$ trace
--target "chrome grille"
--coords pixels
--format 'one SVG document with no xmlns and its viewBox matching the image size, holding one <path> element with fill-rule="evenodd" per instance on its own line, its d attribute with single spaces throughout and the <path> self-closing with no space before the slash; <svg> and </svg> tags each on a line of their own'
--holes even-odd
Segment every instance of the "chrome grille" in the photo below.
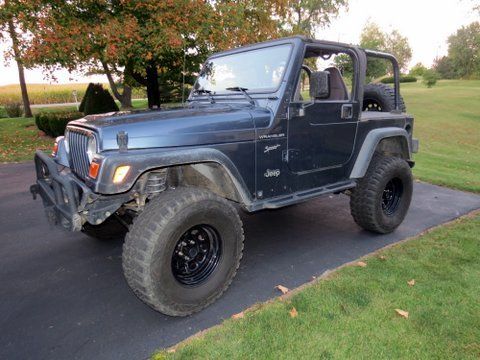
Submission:
<svg viewBox="0 0 480 360">
<path fill-rule="evenodd" d="M 72 171 L 85 180 L 89 172 L 89 168 L 90 164 L 87 153 L 89 137 L 91 133 L 85 130 L 72 127 L 68 127 L 66 133 L 66 135 L 68 142 L 70 159 L 70 163 Z"/>
</svg>

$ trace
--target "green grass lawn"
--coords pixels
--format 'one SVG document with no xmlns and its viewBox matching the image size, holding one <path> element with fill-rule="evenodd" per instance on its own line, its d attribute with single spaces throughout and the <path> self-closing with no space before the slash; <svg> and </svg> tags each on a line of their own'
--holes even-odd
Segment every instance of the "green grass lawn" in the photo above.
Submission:
<svg viewBox="0 0 480 360">
<path fill-rule="evenodd" d="M 0 163 L 11 162 L 16 162 L 33 160 L 33 155 L 36 149 L 47 150 L 51 149 L 53 146 L 54 139 L 47 136 L 42 136 L 35 125 L 34 119 L 22 118 L 0 118 Z M 77 107 L 67 106 L 53 107 L 37 108 L 33 109 L 33 113 L 59 111 L 74 111 Z M 132 102 L 135 109 L 147 108 L 147 100 L 141 99 L 134 99 Z M 0 115 L 2 110 L 0 108 Z"/>
<path fill-rule="evenodd" d="M 33 160 L 33 155 L 36 149 L 46 150 L 53 148 L 54 139 L 47 136 L 40 136 L 38 128 L 35 126 L 34 119 L 22 118 L 0 118 L 0 163 Z"/>
<path fill-rule="evenodd" d="M 417 163 L 414 169 L 415 176 L 424 181 L 469 191 L 480 192 L 480 81 L 476 80 L 465 81 L 459 80 L 444 80 L 439 82 L 432 88 L 428 89 L 420 83 L 409 83 L 401 84 L 401 92 L 405 99 L 407 107 L 407 111 L 415 117 L 414 136 L 420 138 L 420 151 L 415 157 Z"/>
<path fill-rule="evenodd" d="M 177 346 L 174 352 L 162 351 L 154 355 L 154 359 L 172 358 L 177 359 L 396 359 L 400 358 L 419 359 L 478 359 L 480 355 L 480 248 L 479 244 L 480 224 L 480 213 L 436 229 L 414 240 L 398 244 L 361 260 L 368 265 L 364 267 L 352 265 L 343 268 L 284 299 L 277 299 L 246 312 L 242 319 L 227 319 L 223 324 Z M 403 318 L 396 313 L 395 308 L 409 312 L 409 318 Z M 289 315 L 293 307 L 298 311 L 297 318 Z M 413 287 L 406 283 L 412 279 L 416 280 Z"/>
</svg>

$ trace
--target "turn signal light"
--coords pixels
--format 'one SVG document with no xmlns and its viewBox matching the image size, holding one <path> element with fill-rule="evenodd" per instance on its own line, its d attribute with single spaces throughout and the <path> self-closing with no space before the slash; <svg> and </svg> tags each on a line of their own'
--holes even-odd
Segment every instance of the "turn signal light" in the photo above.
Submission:
<svg viewBox="0 0 480 360">
<path fill-rule="evenodd" d="M 97 178 L 100 167 L 100 164 L 96 162 L 91 162 L 89 169 L 89 177 L 93 179 L 95 179 Z"/>
<path fill-rule="evenodd" d="M 130 169 L 130 166 L 120 166 L 116 168 L 113 179 L 113 183 L 121 183 L 124 179 L 128 173 Z"/>
<path fill-rule="evenodd" d="M 56 157 L 58 150 L 58 143 L 59 142 L 55 141 L 52 151 L 52 157 Z"/>
</svg>

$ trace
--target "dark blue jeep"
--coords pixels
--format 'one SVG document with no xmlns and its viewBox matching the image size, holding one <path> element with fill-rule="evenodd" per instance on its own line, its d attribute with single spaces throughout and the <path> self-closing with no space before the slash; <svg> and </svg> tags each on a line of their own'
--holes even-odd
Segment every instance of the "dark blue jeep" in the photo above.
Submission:
<svg viewBox="0 0 480 360">
<path fill-rule="evenodd" d="M 123 266 L 126 279 L 138 297 L 156 310 L 171 315 L 188 315 L 209 305 L 223 293 L 232 281 L 242 256 L 244 234 L 237 208 L 250 212 L 287 206 L 327 194 L 347 193 L 350 197 L 352 217 L 361 227 L 377 233 L 389 233 L 401 224 L 408 210 L 412 194 L 412 156 L 419 144 L 412 138 L 413 118 L 405 113 L 405 106 L 399 92 L 399 67 L 393 56 L 344 44 L 293 37 L 243 47 L 213 55 L 205 63 L 188 99 L 187 106 L 178 109 L 112 113 L 86 117 L 69 123 L 64 136 L 57 139 L 57 151 L 50 157 L 40 151 L 35 154 L 37 181 L 30 191 L 42 197 L 49 220 L 73 231 L 81 231 L 100 239 L 125 236 Z M 367 58 L 381 58 L 392 63 L 395 87 L 377 83 L 366 85 Z"/>
</svg>

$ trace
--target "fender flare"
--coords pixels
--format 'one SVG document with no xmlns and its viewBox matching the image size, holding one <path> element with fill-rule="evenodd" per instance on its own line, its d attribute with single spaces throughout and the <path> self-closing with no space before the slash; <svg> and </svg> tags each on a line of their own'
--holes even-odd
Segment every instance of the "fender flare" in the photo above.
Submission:
<svg viewBox="0 0 480 360">
<path fill-rule="evenodd" d="M 397 137 L 404 138 L 408 147 L 408 159 L 411 159 L 411 144 L 408 133 L 404 128 L 390 127 L 380 128 L 372 130 L 369 132 L 364 141 L 357 157 L 350 175 L 350 179 L 360 178 L 364 177 L 371 160 L 380 141 L 386 138 Z"/>
<path fill-rule="evenodd" d="M 141 175 L 153 169 L 164 168 L 172 166 L 197 164 L 209 162 L 219 164 L 226 172 L 231 179 L 243 203 L 247 205 L 253 202 L 247 187 L 237 168 L 229 158 L 222 152 L 218 150 L 210 148 L 190 148 L 188 149 L 168 149 L 130 150 L 125 153 L 114 152 L 103 157 L 97 182 L 91 183 L 94 187 L 94 191 L 103 194 L 116 194 L 126 192 L 130 190 Z M 132 166 L 122 184 L 114 184 L 112 181 L 114 173 L 117 167 L 123 165 Z"/>
</svg>

